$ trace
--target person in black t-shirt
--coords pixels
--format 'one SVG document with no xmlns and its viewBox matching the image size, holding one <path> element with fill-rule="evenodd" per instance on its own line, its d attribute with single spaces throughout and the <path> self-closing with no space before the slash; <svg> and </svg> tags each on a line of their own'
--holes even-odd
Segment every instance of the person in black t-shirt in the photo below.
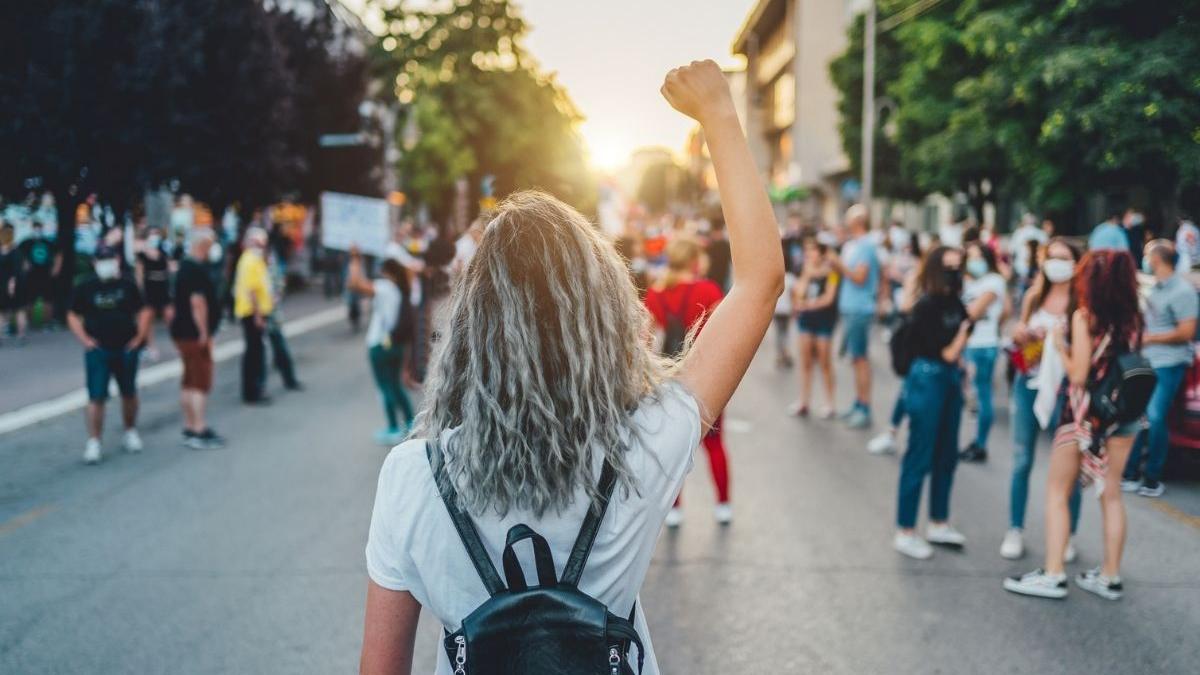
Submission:
<svg viewBox="0 0 1200 675">
<path fill-rule="evenodd" d="M 62 256 L 52 240 L 45 238 L 43 222 L 35 219 L 32 224 L 32 236 L 19 244 L 25 267 L 25 288 L 23 299 L 30 308 L 40 299 L 43 304 L 43 325 L 49 325 L 54 315 L 53 301 L 54 297 L 54 281 L 60 272 Z"/>
<path fill-rule="evenodd" d="M 170 287 L 170 275 L 172 263 L 164 247 L 162 234 L 160 228 L 152 227 L 147 230 L 145 239 L 141 243 L 141 248 L 136 257 L 135 275 L 147 306 L 151 309 L 154 317 L 161 318 L 169 325 L 172 311 Z M 146 350 L 147 357 L 151 360 L 157 360 L 159 354 L 153 345 L 153 329 L 148 335 Z"/>
<path fill-rule="evenodd" d="M 723 292 L 728 291 L 729 285 L 732 257 L 729 243 L 725 230 L 725 223 L 723 217 L 718 217 L 712 221 L 707 244 L 705 250 L 707 265 L 705 276 L 719 286 Z"/>
<path fill-rule="evenodd" d="M 966 538 L 948 523 L 950 494 L 958 457 L 958 437 L 963 401 L 961 355 L 972 327 L 967 311 L 961 301 L 963 253 L 957 248 L 937 247 L 925 257 L 919 276 L 919 297 L 912 309 L 912 320 L 908 335 L 910 352 L 914 357 L 903 383 L 903 396 L 910 421 L 910 432 L 899 478 L 897 524 L 893 547 L 901 553 L 919 560 L 932 556 L 930 543 L 962 547 Z M 917 512 L 926 475 L 930 475 L 929 523 L 925 539 L 916 534 Z"/>
<path fill-rule="evenodd" d="M 149 330 L 151 316 L 136 285 L 120 276 L 120 262 L 114 249 L 99 249 L 94 264 L 96 277 L 85 280 L 75 288 L 67 317 L 69 327 L 85 349 L 86 382 L 89 400 L 86 415 L 88 437 L 83 460 L 91 465 L 100 461 L 103 418 L 110 380 L 115 378 L 122 400 L 122 414 L 125 428 L 124 447 L 128 452 L 139 452 L 143 447 L 136 428 L 138 405 L 136 378 L 139 356 Z"/>
<path fill-rule="evenodd" d="M 27 318 L 24 308 L 25 283 L 23 277 L 23 266 L 21 252 L 14 244 L 14 227 L 6 222 L 0 229 L 0 318 L 7 314 L 7 321 L 0 324 L 0 339 L 7 336 L 11 324 L 15 322 L 16 334 L 19 342 L 24 342 Z"/>
<path fill-rule="evenodd" d="M 214 241 L 214 233 L 209 229 L 195 229 L 191 234 L 188 256 L 181 262 L 176 276 L 173 317 L 169 325 L 171 335 L 183 364 L 183 372 L 180 398 L 184 421 L 183 443 L 193 449 L 212 449 L 224 446 L 224 440 L 206 424 L 206 401 L 212 387 L 214 370 L 213 339 L 220 323 L 220 310 L 216 288 L 206 263 Z"/>
</svg>

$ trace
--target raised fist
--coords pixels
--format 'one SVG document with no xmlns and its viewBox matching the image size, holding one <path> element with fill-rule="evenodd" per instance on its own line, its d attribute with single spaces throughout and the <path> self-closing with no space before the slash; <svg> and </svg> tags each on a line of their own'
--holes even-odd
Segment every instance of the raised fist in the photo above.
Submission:
<svg viewBox="0 0 1200 675">
<path fill-rule="evenodd" d="M 727 81 L 719 66 L 713 60 L 695 61 L 688 65 L 673 69 L 667 74 L 661 90 L 662 94 L 675 109 L 703 124 L 720 116 L 735 114 L 732 99 Z"/>
</svg>

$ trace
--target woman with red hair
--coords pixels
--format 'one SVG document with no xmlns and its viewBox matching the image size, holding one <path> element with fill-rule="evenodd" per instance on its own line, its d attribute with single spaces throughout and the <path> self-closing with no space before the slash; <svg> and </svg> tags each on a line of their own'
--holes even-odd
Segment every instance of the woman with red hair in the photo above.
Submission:
<svg viewBox="0 0 1200 675">
<path fill-rule="evenodd" d="M 1022 576 L 1006 579 L 1003 587 L 1013 592 L 1044 598 L 1064 598 L 1068 591 L 1063 561 L 1070 534 L 1068 500 L 1082 472 L 1083 484 L 1095 483 L 1099 489 L 1103 526 L 1104 552 L 1102 566 L 1076 575 L 1076 586 L 1110 600 L 1118 600 L 1124 592 L 1119 572 L 1127 525 L 1119 482 L 1135 436 L 1143 424 L 1141 420 L 1119 426 L 1111 432 L 1094 433 L 1087 415 L 1089 387 L 1101 379 L 1118 356 L 1139 349 L 1143 318 L 1139 310 L 1135 267 L 1132 256 L 1127 251 L 1097 250 L 1084 255 L 1074 279 L 1078 305 L 1072 316 L 1069 339 L 1061 327 L 1052 336 L 1063 362 L 1068 380 L 1067 395 L 1050 462 L 1046 498 L 1046 546 L 1044 567 Z"/>
</svg>

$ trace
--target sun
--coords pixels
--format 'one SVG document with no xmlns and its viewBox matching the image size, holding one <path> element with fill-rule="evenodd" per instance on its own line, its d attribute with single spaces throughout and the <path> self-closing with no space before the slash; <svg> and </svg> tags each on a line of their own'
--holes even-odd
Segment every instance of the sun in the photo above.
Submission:
<svg viewBox="0 0 1200 675">
<path fill-rule="evenodd" d="M 590 164 L 595 168 L 606 171 L 611 171 L 621 168 L 628 160 L 632 151 L 629 140 L 619 133 L 614 133 L 610 130 L 602 130 L 585 124 L 582 129 L 582 133 L 588 152 Z"/>
</svg>

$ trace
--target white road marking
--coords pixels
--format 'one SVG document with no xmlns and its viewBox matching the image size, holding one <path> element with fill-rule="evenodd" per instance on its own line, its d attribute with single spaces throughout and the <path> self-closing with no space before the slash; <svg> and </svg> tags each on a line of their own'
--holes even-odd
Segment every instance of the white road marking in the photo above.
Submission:
<svg viewBox="0 0 1200 675">
<path fill-rule="evenodd" d="M 0 435 L 7 433 L 83 408 L 87 402 L 86 388 L 80 388 L 69 393 L 25 406 L 14 411 L 0 415 Z M 283 331 L 286 336 L 291 337 L 315 330 L 345 318 L 347 309 L 343 306 L 335 306 L 284 323 Z M 182 374 L 182 364 L 179 358 L 141 369 L 138 374 L 138 385 L 140 389 L 177 377 Z M 241 339 L 217 344 L 214 349 L 214 361 L 221 362 L 240 356 L 245 349 Z M 115 387 L 111 393 L 116 394 Z"/>
<path fill-rule="evenodd" d="M 753 425 L 748 421 L 735 418 L 726 418 L 723 423 L 724 429 L 732 433 L 747 433 L 753 431 Z"/>
</svg>

